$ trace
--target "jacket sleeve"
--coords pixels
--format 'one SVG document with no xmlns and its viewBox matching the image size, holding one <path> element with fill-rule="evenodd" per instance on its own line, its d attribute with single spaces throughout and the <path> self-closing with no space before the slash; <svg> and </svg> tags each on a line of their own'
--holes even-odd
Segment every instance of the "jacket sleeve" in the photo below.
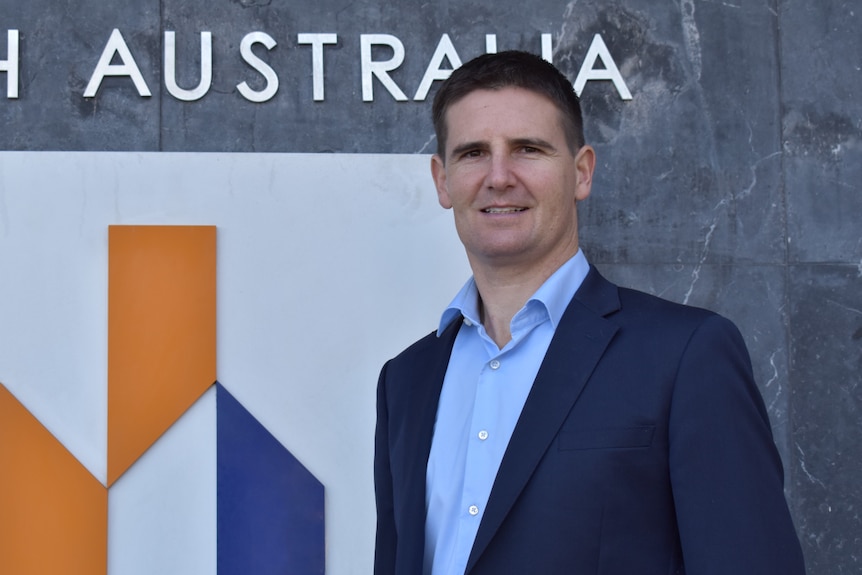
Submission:
<svg viewBox="0 0 862 575">
<path fill-rule="evenodd" d="M 389 459 L 388 414 L 385 386 L 387 363 L 382 369 L 379 377 L 377 391 L 377 419 L 375 435 L 374 473 L 376 506 L 377 510 L 376 537 L 374 568 L 374 575 L 389 575 L 395 573 L 395 563 L 397 538 L 395 526 L 392 481 Z"/>
<path fill-rule="evenodd" d="M 693 575 L 725 575 L 730 573 L 766 575 L 805 575 L 803 557 L 783 492 L 783 468 L 773 440 L 766 409 L 753 377 L 749 356 L 741 336 L 733 323 L 713 314 L 707 318 L 693 334 L 681 359 L 674 388 L 668 429 L 670 474 L 686 573 Z"/>
</svg>

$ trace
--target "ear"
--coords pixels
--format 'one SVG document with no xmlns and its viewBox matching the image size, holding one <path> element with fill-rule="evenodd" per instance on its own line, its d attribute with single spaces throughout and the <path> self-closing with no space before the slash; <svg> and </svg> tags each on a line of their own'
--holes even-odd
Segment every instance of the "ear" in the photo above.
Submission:
<svg viewBox="0 0 862 575">
<path fill-rule="evenodd" d="M 594 149 L 588 145 L 584 145 L 579 150 L 575 158 L 575 164 L 578 177 L 575 196 L 576 201 L 581 201 L 585 199 L 590 195 L 593 175 L 596 162 L 596 157 Z"/>
<path fill-rule="evenodd" d="M 438 197 L 438 201 L 444 209 L 452 209 L 452 204 L 448 192 L 446 181 L 446 169 L 442 158 L 438 155 L 434 154 L 431 159 L 431 172 L 436 188 Z"/>
</svg>

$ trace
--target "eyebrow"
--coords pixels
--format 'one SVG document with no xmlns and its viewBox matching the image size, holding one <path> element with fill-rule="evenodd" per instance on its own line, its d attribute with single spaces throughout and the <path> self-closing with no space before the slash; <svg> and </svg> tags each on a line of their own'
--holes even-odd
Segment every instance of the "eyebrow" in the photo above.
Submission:
<svg viewBox="0 0 862 575">
<path fill-rule="evenodd" d="M 488 146 L 484 142 L 478 141 L 468 142 L 459 145 L 452 149 L 448 156 L 454 157 L 461 154 L 469 150 L 486 148 Z"/>
<path fill-rule="evenodd" d="M 517 147 L 524 146 L 556 150 L 556 147 L 546 140 L 539 138 L 525 137 L 527 138 L 517 138 L 509 140 L 509 144 Z M 482 141 L 473 141 L 461 144 L 452 149 L 449 155 L 452 157 L 457 156 L 467 151 L 475 149 L 485 149 L 488 147 L 486 142 Z"/>
<path fill-rule="evenodd" d="M 517 138 L 511 141 L 511 143 L 517 146 L 524 146 L 540 148 L 546 148 L 552 150 L 556 150 L 556 147 L 549 142 L 543 139 L 539 138 Z"/>
</svg>

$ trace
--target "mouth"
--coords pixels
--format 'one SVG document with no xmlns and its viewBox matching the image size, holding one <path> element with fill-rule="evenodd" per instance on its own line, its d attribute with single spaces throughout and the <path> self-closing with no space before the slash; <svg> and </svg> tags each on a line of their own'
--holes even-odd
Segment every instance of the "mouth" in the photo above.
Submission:
<svg viewBox="0 0 862 575">
<path fill-rule="evenodd" d="M 526 208 L 512 207 L 490 207 L 480 210 L 484 213 L 491 214 L 507 214 L 521 212 L 526 210 Z"/>
</svg>

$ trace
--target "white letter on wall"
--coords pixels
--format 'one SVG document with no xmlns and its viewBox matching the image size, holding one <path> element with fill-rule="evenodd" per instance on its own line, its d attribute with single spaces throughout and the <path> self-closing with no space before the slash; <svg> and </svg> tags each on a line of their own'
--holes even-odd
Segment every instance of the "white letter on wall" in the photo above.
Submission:
<svg viewBox="0 0 862 575">
<path fill-rule="evenodd" d="M 208 31 L 201 32 L 201 70 L 200 81 L 197 87 L 191 90 L 186 90 L 179 87 L 176 81 L 176 44 L 174 31 L 165 31 L 165 84 L 168 92 L 179 100 L 186 101 L 194 101 L 203 97 L 209 90 L 212 80 L 212 34 Z"/>
<path fill-rule="evenodd" d="M 373 89 L 372 80 L 375 75 L 397 101 L 407 101 L 407 97 L 389 76 L 388 72 L 398 68 L 403 62 L 405 54 L 403 45 L 397 37 L 385 34 L 362 34 L 360 38 L 361 44 L 361 69 L 363 102 L 373 101 Z M 391 59 L 386 61 L 372 61 L 372 47 L 376 44 L 389 45 L 394 52 Z"/>
<path fill-rule="evenodd" d="M 18 30 L 7 30 L 7 60 L 0 60 L 0 72 L 7 72 L 7 99 L 18 99 L 19 47 L 19 34 Z"/>
<path fill-rule="evenodd" d="M 252 45 L 256 43 L 263 44 L 269 51 L 278 44 L 270 35 L 263 32 L 257 31 L 248 34 L 241 40 L 241 55 L 244 61 L 261 74 L 266 79 L 266 85 L 263 90 L 257 91 L 251 89 L 245 81 L 237 85 L 240 94 L 248 100 L 257 103 L 268 101 L 276 94 L 279 86 L 279 78 L 269 65 L 255 55 L 252 50 Z"/>
<path fill-rule="evenodd" d="M 600 34 L 596 34 L 589 48 L 574 84 L 575 92 L 580 95 L 587 81 L 594 80 L 612 80 L 622 100 L 631 100 L 632 96 L 604 42 Z M 597 58 L 601 58 L 605 69 L 594 69 Z"/>
<path fill-rule="evenodd" d="M 541 48 L 542 58 L 548 62 L 553 64 L 552 36 L 551 34 L 543 33 L 541 36 Z"/>
<path fill-rule="evenodd" d="M 324 77 L 323 44 L 337 44 L 337 34 L 316 34 L 302 33 L 298 35 L 298 42 L 300 45 L 307 44 L 312 44 L 313 84 L 313 101 L 324 101 Z"/>
<path fill-rule="evenodd" d="M 497 54 L 497 41 L 496 34 L 485 34 L 485 50 L 486 54 Z"/>
<path fill-rule="evenodd" d="M 454 69 L 460 67 L 462 63 L 448 35 L 444 33 L 441 38 L 434 53 L 414 98 L 417 101 L 423 101 L 426 97 L 434 80 L 445 80 L 450 76 L 453 70 L 440 68 L 444 58 L 447 58 Z"/>
<path fill-rule="evenodd" d="M 95 96 L 105 76 L 130 76 L 140 96 L 149 97 L 151 94 L 136 63 L 129 50 L 119 30 L 114 28 L 94 72 L 82 96 L 90 98 Z M 111 61 L 115 55 L 119 55 L 122 64 L 112 65 Z"/>
</svg>

